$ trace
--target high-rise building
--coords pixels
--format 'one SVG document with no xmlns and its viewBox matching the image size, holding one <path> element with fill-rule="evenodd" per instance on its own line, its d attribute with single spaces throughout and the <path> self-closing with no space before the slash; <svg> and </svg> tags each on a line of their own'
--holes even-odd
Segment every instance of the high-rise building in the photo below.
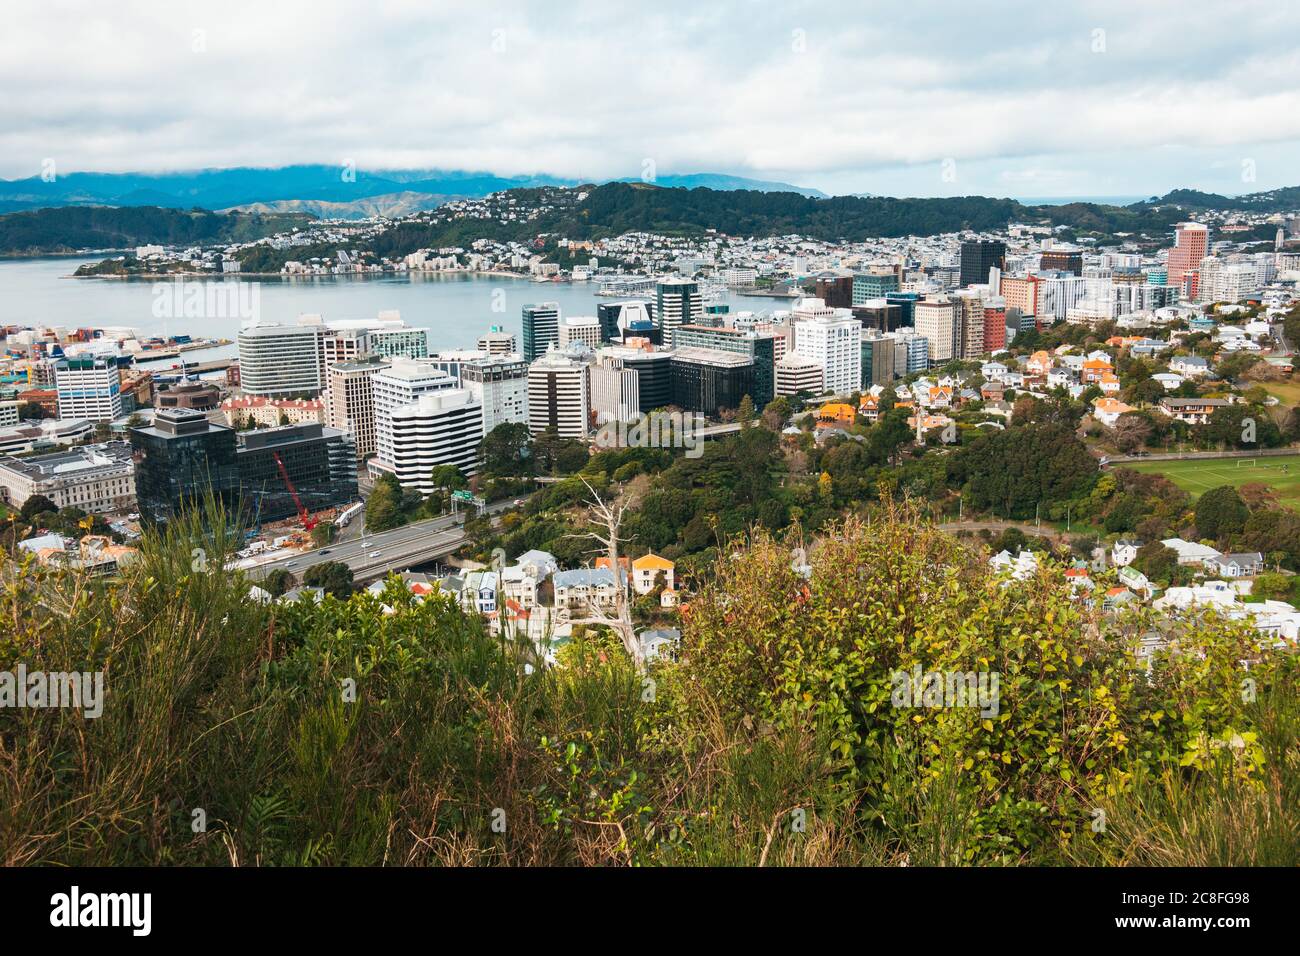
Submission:
<svg viewBox="0 0 1300 956">
<path fill-rule="evenodd" d="M 639 388 L 639 373 L 633 369 L 599 362 L 589 368 L 591 405 L 597 425 L 612 422 L 633 422 L 641 415 Z"/>
<path fill-rule="evenodd" d="M 484 436 L 503 423 L 526 423 L 528 419 L 528 397 L 527 386 L 528 364 L 517 354 L 497 355 L 465 363 L 460 368 L 460 386 L 469 391 L 482 408 L 483 430 Z"/>
<path fill-rule="evenodd" d="M 697 282 L 690 279 L 661 279 L 657 284 L 656 320 L 663 336 L 663 343 L 670 346 L 674 345 L 673 334 L 675 329 L 681 325 L 698 324 L 704 313 L 703 300 Z"/>
<path fill-rule="evenodd" d="M 853 294 L 854 278 L 851 274 L 846 276 L 827 276 L 819 277 L 816 281 L 814 294 L 832 308 L 849 308 L 853 306 Z"/>
<path fill-rule="evenodd" d="M 515 336 L 499 327 L 493 326 L 487 333 L 479 338 L 477 344 L 478 351 L 485 352 L 491 355 L 506 355 L 518 352 Z"/>
<path fill-rule="evenodd" d="M 528 406 L 530 431 L 536 435 L 553 428 L 561 437 L 584 439 L 590 430 L 591 418 L 589 371 L 594 357 L 590 352 L 580 353 L 575 349 L 564 351 L 553 348 L 528 366 Z"/>
<path fill-rule="evenodd" d="M 899 292 L 886 295 L 885 300 L 888 305 L 895 305 L 900 309 L 899 327 L 914 326 L 914 305 L 921 297 L 917 292 Z"/>
<path fill-rule="evenodd" d="M 778 395 L 793 396 L 804 393 L 814 396 L 821 395 L 824 391 L 824 371 L 820 363 L 791 352 L 776 362 L 775 375 L 775 387 Z"/>
<path fill-rule="evenodd" d="M 846 310 L 828 309 L 820 299 L 805 298 L 798 303 L 792 313 L 795 353 L 823 365 L 823 390 L 837 394 L 848 394 L 860 387 L 861 375 L 861 323 Z"/>
<path fill-rule="evenodd" d="M 1039 270 L 1050 270 L 1069 273 L 1076 276 L 1083 276 L 1083 256 L 1082 251 L 1072 250 L 1053 250 L 1041 252 Z"/>
<path fill-rule="evenodd" d="M 990 269 L 1006 270 L 1006 246 L 1004 242 L 993 240 L 966 240 L 961 243 L 960 252 L 960 274 L 959 285 L 964 286 L 988 283 Z"/>
<path fill-rule="evenodd" d="M 244 506 L 266 522 L 294 516 L 300 503 L 309 512 L 340 506 L 356 500 L 358 496 L 355 450 L 350 435 L 314 422 L 238 433 L 235 457 L 241 498 Z M 286 473 L 293 487 L 284 481 Z"/>
<path fill-rule="evenodd" d="M 915 331 L 929 341 L 929 361 L 931 365 L 941 365 L 957 357 L 961 346 L 961 309 L 957 302 L 944 298 L 917 301 L 915 309 Z"/>
<path fill-rule="evenodd" d="M 561 320 L 558 327 L 559 335 L 558 344 L 561 349 L 565 349 L 574 342 L 580 342 L 593 350 L 601 344 L 601 331 L 599 320 L 594 316 L 567 316 Z"/>
<path fill-rule="evenodd" d="M 895 333 L 895 373 L 898 378 L 927 370 L 930 364 L 929 340 L 910 328 L 904 328 Z"/>
<path fill-rule="evenodd" d="M 634 371 L 637 375 L 637 406 L 643 414 L 668 406 L 672 403 L 671 352 L 649 348 L 636 348 L 625 346 L 613 346 L 601 349 L 597 354 L 597 360 L 603 366 Z"/>
<path fill-rule="evenodd" d="M 111 421 L 123 416 L 120 370 L 115 356 L 78 356 L 58 361 L 55 366 L 55 384 L 59 419 L 84 419 L 92 421 Z"/>
<path fill-rule="evenodd" d="M 234 514 L 240 506 L 240 484 L 236 458 L 236 432 L 232 428 L 214 423 L 203 412 L 177 408 L 156 411 L 150 426 L 129 429 L 129 437 L 136 454 L 136 490 L 139 513 L 156 522 L 164 522 L 189 506 L 202 502 L 208 493 Z"/>
<path fill-rule="evenodd" d="M 327 371 L 326 406 L 326 425 L 351 434 L 358 461 L 377 452 L 375 424 L 373 376 L 389 368 L 390 364 L 375 357 L 366 361 L 333 364 Z"/>
<path fill-rule="evenodd" d="M 872 272 L 856 273 L 852 278 L 851 307 L 865 306 L 869 301 L 882 298 L 900 291 L 900 278 L 897 272 L 880 273 Z M 827 302 L 828 307 L 832 303 Z"/>
<path fill-rule="evenodd" d="M 610 342 L 622 339 L 625 334 L 645 335 L 650 329 L 655 329 L 652 305 L 643 301 L 634 300 L 622 302 L 604 303 L 597 304 L 597 317 L 600 327 L 600 338 L 602 342 Z"/>
<path fill-rule="evenodd" d="M 1005 303 L 1000 297 L 991 297 L 984 301 L 983 320 L 983 327 L 984 349 L 988 352 L 996 351 L 1006 347 L 1007 321 Z"/>
<path fill-rule="evenodd" d="M 746 395 L 752 395 L 754 388 L 754 362 L 752 358 L 739 353 L 707 348 L 691 347 L 675 349 L 670 360 L 672 382 L 672 403 L 686 412 L 715 416 L 725 409 L 737 409 Z"/>
<path fill-rule="evenodd" d="M 429 354 L 427 330 L 422 328 L 400 327 L 382 327 L 368 330 L 368 350 L 376 355 L 389 358 L 403 357 L 408 358 L 423 358 Z"/>
<path fill-rule="evenodd" d="M 552 344 L 559 345 L 560 307 L 556 302 L 524 305 L 522 310 L 523 346 L 523 357 L 526 362 L 531 362 L 544 355 Z"/>
<path fill-rule="evenodd" d="M 252 324 L 241 329 L 237 337 L 241 386 L 244 394 L 275 397 L 310 396 L 319 393 L 323 386 L 322 348 L 320 342 L 324 327 L 313 325 L 288 326 L 272 324 Z"/>
<path fill-rule="evenodd" d="M 723 327 L 709 327 L 697 325 L 684 325 L 675 330 L 676 347 L 696 347 L 717 349 L 745 355 L 754 360 L 754 391 L 750 397 L 757 409 L 761 410 L 775 397 L 775 339 L 770 336 Z"/>
<path fill-rule="evenodd" d="M 882 298 L 867 301 L 864 305 L 852 309 L 853 315 L 860 321 L 864 328 L 871 329 L 881 332 L 892 332 L 903 325 L 903 311 L 900 305 Z"/>
<path fill-rule="evenodd" d="M 393 410 L 389 424 L 393 450 L 391 459 L 376 459 L 371 461 L 371 474 L 392 474 L 401 486 L 427 494 L 437 490 L 431 476 L 434 467 L 453 464 L 467 478 L 476 473 L 478 447 L 484 434 L 481 406 L 469 390 L 452 388 L 421 394 L 414 403 Z"/>
<path fill-rule="evenodd" d="M 984 303 L 982 294 L 970 288 L 955 291 L 953 298 L 958 305 L 960 329 L 955 347 L 960 351 L 957 357 L 968 360 L 978 358 L 985 352 L 984 333 Z"/>
<path fill-rule="evenodd" d="M 1166 284 L 1186 290 L 1184 283 L 1184 276 L 1199 269 L 1201 262 L 1208 254 L 1208 228 L 1205 224 L 1197 222 L 1183 222 L 1175 227 L 1175 246 L 1168 252 L 1167 263 L 1167 277 Z"/>
<path fill-rule="evenodd" d="M 895 348 L 896 340 L 893 334 L 883 334 L 873 329 L 865 329 L 861 330 L 861 388 L 866 389 L 877 384 L 883 385 L 895 380 Z"/>
<path fill-rule="evenodd" d="M 424 394 L 455 388 L 458 380 L 432 364 L 430 360 L 418 360 L 397 358 L 385 369 L 374 374 L 371 378 L 373 393 L 376 455 L 382 464 L 392 465 L 394 452 L 391 424 L 392 415 L 401 407 L 413 404 Z"/>
</svg>

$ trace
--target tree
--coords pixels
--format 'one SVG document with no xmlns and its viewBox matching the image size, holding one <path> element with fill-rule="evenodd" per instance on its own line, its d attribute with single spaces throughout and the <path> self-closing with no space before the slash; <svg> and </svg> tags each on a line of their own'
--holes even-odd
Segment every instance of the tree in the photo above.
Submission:
<svg viewBox="0 0 1300 956">
<path fill-rule="evenodd" d="M 352 593 L 354 580 L 353 571 L 345 563 L 328 561 L 308 567 L 303 576 L 303 582 L 305 586 L 321 588 L 325 592 L 341 599 L 345 599 Z"/>
<path fill-rule="evenodd" d="M 284 568 L 276 568 L 267 574 L 260 586 L 275 598 L 279 598 L 297 584 L 293 574 Z"/>
<path fill-rule="evenodd" d="M 402 489 L 395 477 L 389 474 L 383 474 L 376 480 L 374 488 L 366 502 L 366 527 L 373 532 L 385 531 L 405 524 L 407 520 L 402 508 Z"/>
<path fill-rule="evenodd" d="M 1178 569 L 1178 553 L 1158 541 L 1151 541 L 1139 548 L 1133 562 L 1133 566 L 1153 582 L 1166 583 L 1174 579 Z"/>
<path fill-rule="evenodd" d="M 310 536 L 312 543 L 318 548 L 323 547 L 333 542 L 336 536 L 337 530 L 335 526 L 332 522 L 319 522 L 311 531 Z"/>
<path fill-rule="evenodd" d="M 747 393 L 742 398 L 736 413 L 736 419 L 743 425 L 747 425 L 753 422 L 756 416 L 755 407 L 752 397 Z"/>
<path fill-rule="evenodd" d="M 499 424 L 486 435 L 480 444 L 480 458 L 483 464 L 483 475 L 504 477 L 523 476 L 532 473 L 533 460 L 530 447 L 532 441 L 528 425 L 523 423 L 508 423 Z"/>
<path fill-rule="evenodd" d="M 466 488 L 468 484 L 460 469 L 450 464 L 436 465 L 431 471 L 430 478 L 434 486 L 441 490 L 457 490 Z"/>
<path fill-rule="evenodd" d="M 590 602 L 589 611 L 592 617 L 572 621 L 574 625 L 583 624 L 602 625 L 611 629 L 621 641 L 638 670 L 644 670 L 645 662 L 640 642 L 635 632 L 628 593 L 620 578 L 620 545 L 628 540 L 621 535 L 621 528 L 629 507 L 627 502 L 617 505 L 605 502 L 594 488 L 583 478 L 591 499 L 587 509 L 587 521 L 591 529 L 583 534 L 569 536 L 590 539 L 598 543 L 615 577 L 615 602 L 612 616 L 594 602 Z"/>
<path fill-rule="evenodd" d="M 1219 540 L 1243 530 L 1249 511 L 1234 486 L 1225 485 L 1209 490 L 1198 499 L 1195 508 L 1195 521 L 1198 532 L 1204 539 Z"/>
<path fill-rule="evenodd" d="M 31 523 L 37 515 L 48 513 L 56 513 L 59 509 L 48 497 L 38 494 L 33 494 L 25 500 L 19 512 L 19 516 L 24 522 Z"/>
<path fill-rule="evenodd" d="M 778 431 L 783 428 L 792 413 L 792 408 L 788 399 L 784 396 L 777 396 L 765 406 L 763 413 L 763 425 L 773 431 Z"/>
<path fill-rule="evenodd" d="M 20 404 L 18 410 L 18 416 L 20 420 L 42 420 L 50 416 L 46 408 L 39 403 L 27 401 Z"/>
<path fill-rule="evenodd" d="M 1129 453 L 1139 450 L 1147 443 L 1154 431 L 1149 416 L 1138 413 L 1127 413 L 1120 415 L 1113 430 L 1115 443 L 1120 450 Z"/>
</svg>

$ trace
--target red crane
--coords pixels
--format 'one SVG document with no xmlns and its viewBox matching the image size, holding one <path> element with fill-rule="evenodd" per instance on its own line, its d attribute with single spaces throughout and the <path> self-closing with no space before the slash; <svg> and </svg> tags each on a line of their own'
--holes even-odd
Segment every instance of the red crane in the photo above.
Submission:
<svg viewBox="0 0 1300 956">
<path fill-rule="evenodd" d="M 318 519 L 311 516 L 304 507 L 281 459 L 278 453 L 272 452 L 281 476 L 291 495 L 297 510 L 303 529 L 310 532 L 318 524 Z"/>
</svg>

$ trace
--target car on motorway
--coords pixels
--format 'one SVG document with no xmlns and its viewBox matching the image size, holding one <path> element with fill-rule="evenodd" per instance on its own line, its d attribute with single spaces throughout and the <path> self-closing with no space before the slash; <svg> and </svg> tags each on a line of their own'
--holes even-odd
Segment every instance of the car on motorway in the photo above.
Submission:
<svg viewBox="0 0 1300 956">
<path fill-rule="evenodd" d="M 372 558 L 376 558 L 382 555 L 382 551 L 374 551 L 369 553 L 368 557 Z"/>
<path fill-rule="evenodd" d="M 325 556 L 331 553 L 331 549 L 323 549 L 317 553 L 321 556 Z"/>
</svg>

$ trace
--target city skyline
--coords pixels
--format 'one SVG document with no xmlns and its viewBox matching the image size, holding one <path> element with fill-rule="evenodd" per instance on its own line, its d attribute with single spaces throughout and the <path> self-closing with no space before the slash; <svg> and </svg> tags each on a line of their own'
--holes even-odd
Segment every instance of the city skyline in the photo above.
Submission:
<svg viewBox="0 0 1300 956">
<path fill-rule="evenodd" d="M 1131 197 L 1158 195 L 1180 186 L 1235 195 L 1295 184 L 1291 168 L 1300 151 L 1300 92 L 1287 88 L 1300 56 L 1292 40 L 1300 12 L 1262 3 L 1241 5 L 1228 23 L 1211 3 L 1183 4 L 1171 39 L 1168 12 L 1100 2 L 1066 12 L 1033 8 L 965 14 L 926 4 L 865 13 L 843 4 L 784 5 L 778 10 L 740 3 L 704 11 L 674 2 L 649 10 L 578 4 L 559 13 L 510 2 L 485 10 L 434 10 L 392 1 L 356 11 L 233 4 L 219 17 L 199 5 L 179 5 L 162 15 L 139 2 L 110 13 L 80 11 L 66 23 L 55 70 L 48 35 L 52 6 L 20 3 L 9 9 L 0 76 L 10 94 L 0 108 L 0 178 L 38 176 L 49 159 L 59 171 L 145 172 L 321 163 L 371 170 L 430 168 L 595 180 L 714 173 L 785 182 L 834 194 Z"/>
</svg>

